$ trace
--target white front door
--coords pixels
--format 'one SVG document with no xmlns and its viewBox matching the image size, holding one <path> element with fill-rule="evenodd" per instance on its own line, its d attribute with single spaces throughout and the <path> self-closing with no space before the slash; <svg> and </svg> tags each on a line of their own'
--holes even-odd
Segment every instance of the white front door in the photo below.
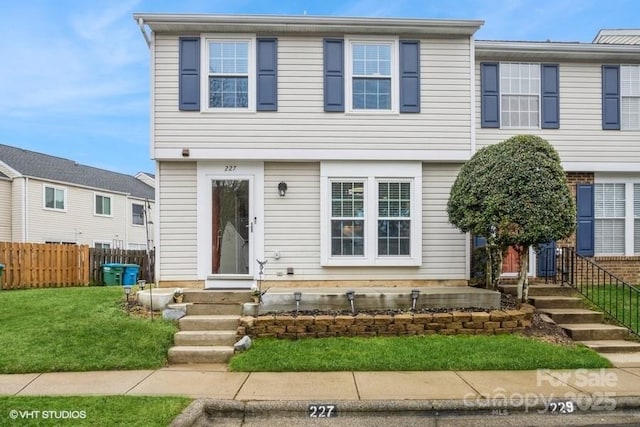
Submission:
<svg viewBox="0 0 640 427">
<path fill-rule="evenodd" d="M 251 162 L 198 162 L 198 267 L 199 275 L 205 282 L 205 288 L 232 288 L 247 289 L 255 282 L 257 271 L 257 260 L 262 258 L 262 226 L 263 210 L 262 206 L 263 170 L 263 163 Z"/>
</svg>

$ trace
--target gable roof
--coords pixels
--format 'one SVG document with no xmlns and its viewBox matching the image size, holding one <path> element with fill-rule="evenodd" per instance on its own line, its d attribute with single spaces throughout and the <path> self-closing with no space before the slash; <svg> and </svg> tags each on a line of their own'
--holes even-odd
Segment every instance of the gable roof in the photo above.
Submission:
<svg viewBox="0 0 640 427">
<path fill-rule="evenodd" d="M 144 183 L 133 176 L 79 164 L 71 160 L 44 154 L 6 145 L 0 144 L 0 160 L 22 175 L 35 178 L 79 185 L 119 193 L 124 193 L 139 198 L 154 200 L 155 196 L 154 188 Z"/>
<path fill-rule="evenodd" d="M 594 43 L 605 44 L 609 44 L 640 45 L 640 29 L 603 29 L 598 32 L 593 42 Z"/>
</svg>

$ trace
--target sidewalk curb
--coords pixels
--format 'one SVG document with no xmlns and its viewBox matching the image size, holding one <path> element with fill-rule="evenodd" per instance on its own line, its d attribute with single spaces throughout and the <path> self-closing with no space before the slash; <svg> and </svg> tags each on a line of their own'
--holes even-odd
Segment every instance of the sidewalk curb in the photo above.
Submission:
<svg viewBox="0 0 640 427">
<path fill-rule="evenodd" d="M 277 412 L 285 414 L 304 414 L 308 417 L 309 405 L 335 405 L 339 414 L 360 415 L 382 414 L 386 415 L 410 412 L 450 413 L 455 412 L 481 412 L 504 411 L 524 413 L 532 411 L 547 412 L 549 402 L 565 401 L 570 400 L 551 396 L 539 396 L 534 398 L 511 401 L 507 399 L 487 399 L 475 395 L 465 399 L 427 400 L 377 400 L 355 401 L 249 401 L 198 399 L 188 406 L 183 413 L 174 419 L 171 427 L 186 427 L 202 425 L 202 421 L 216 417 L 233 418 L 243 418 L 247 415 L 254 416 Z M 612 411 L 622 409 L 640 409 L 640 396 L 607 397 L 596 394 L 591 395 L 586 393 L 579 396 L 576 403 L 576 411 Z"/>
</svg>

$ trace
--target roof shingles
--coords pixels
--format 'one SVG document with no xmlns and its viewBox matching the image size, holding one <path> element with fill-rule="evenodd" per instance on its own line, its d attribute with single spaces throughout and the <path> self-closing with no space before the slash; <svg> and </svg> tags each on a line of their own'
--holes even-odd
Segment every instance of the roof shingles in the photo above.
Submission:
<svg viewBox="0 0 640 427">
<path fill-rule="evenodd" d="M 152 200 L 155 196 L 154 188 L 132 176 L 84 165 L 79 164 L 71 160 L 0 144 L 0 160 L 22 175 L 47 180 L 69 183 L 113 192 L 129 194 L 133 197 Z"/>
</svg>

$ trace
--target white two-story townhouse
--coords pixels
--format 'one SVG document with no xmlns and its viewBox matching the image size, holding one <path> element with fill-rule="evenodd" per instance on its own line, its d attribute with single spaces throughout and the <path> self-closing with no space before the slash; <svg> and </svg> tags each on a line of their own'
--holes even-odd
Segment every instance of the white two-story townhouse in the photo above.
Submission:
<svg viewBox="0 0 640 427">
<path fill-rule="evenodd" d="M 282 286 L 429 285 L 465 285 L 469 277 L 470 239 L 448 223 L 446 207 L 450 189 L 463 162 L 475 152 L 475 64 L 473 36 L 482 21 L 452 20 L 150 14 L 137 14 L 133 17 L 140 26 L 151 51 L 151 153 L 157 164 L 157 276 L 163 286 L 247 287 L 259 279 Z M 267 262 L 262 275 L 258 261 Z"/>
<path fill-rule="evenodd" d="M 152 219 L 155 196 L 154 188 L 136 177 L 80 164 L 70 160 L 0 144 L 0 200 L 0 241 L 11 242 L 81 244 L 99 248 L 147 249 L 147 241 L 153 247 L 153 230 Z"/>
<path fill-rule="evenodd" d="M 544 137 L 558 150 L 572 190 L 576 194 L 577 210 L 577 232 L 573 237 L 558 244 L 574 246 L 580 255 L 591 257 L 600 265 L 630 283 L 640 283 L 640 33 L 636 30 L 602 30 L 592 43 L 476 41 L 475 48 L 476 63 L 475 72 L 476 87 L 475 106 L 476 149 L 498 142 L 517 134 L 529 133 Z"/>
</svg>

